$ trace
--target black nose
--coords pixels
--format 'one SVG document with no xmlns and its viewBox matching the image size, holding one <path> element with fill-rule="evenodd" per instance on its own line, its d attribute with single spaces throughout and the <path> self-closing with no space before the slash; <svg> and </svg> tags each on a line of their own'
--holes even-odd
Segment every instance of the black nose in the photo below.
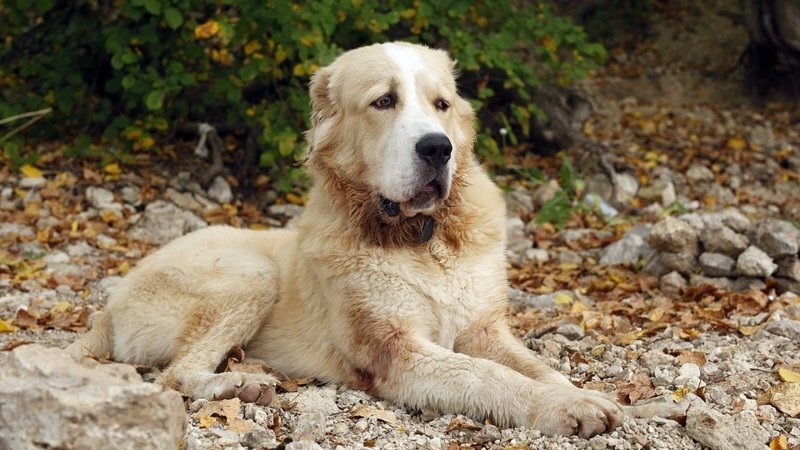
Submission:
<svg viewBox="0 0 800 450">
<path fill-rule="evenodd" d="M 419 157 L 434 167 L 438 168 L 446 164 L 449 160 L 451 155 L 452 149 L 451 143 L 447 136 L 442 133 L 432 133 L 423 136 L 416 144 L 415 149 Z"/>
</svg>

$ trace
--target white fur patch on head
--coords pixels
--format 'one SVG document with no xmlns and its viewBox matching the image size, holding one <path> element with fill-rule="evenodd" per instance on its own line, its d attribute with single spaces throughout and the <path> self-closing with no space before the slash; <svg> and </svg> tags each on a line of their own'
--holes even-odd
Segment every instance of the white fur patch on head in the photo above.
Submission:
<svg viewBox="0 0 800 450">
<path fill-rule="evenodd" d="M 397 71 L 394 77 L 396 87 L 397 103 L 396 120 L 386 136 L 383 147 L 382 167 L 380 168 L 379 181 L 383 194 L 394 201 L 403 202 L 414 196 L 419 188 L 430 180 L 420 180 L 421 168 L 424 164 L 416 153 L 416 143 L 424 136 L 431 133 L 442 133 L 446 135 L 441 116 L 432 106 L 436 98 L 426 98 L 424 91 L 418 84 L 419 77 L 433 68 L 427 66 L 420 51 L 416 46 L 389 43 L 382 45 Z M 454 169 L 454 163 L 451 159 L 446 169 L 448 176 L 452 176 Z M 432 84 L 440 74 L 431 73 Z"/>
</svg>

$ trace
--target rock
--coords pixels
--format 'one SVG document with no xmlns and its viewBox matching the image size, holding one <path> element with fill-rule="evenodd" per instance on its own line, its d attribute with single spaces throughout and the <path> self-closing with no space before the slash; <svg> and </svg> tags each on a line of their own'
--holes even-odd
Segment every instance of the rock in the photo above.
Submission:
<svg viewBox="0 0 800 450">
<path fill-rule="evenodd" d="M 778 266 L 776 274 L 778 276 L 788 278 L 796 281 L 800 281 L 800 259 L 793 257 L 784 257 L 776 261 Z"/>
<path fill-rule="evenodd" d="M 561 335 L 565 337 L 570 340 L 578 340 L 582 339 L 586 335 L 583 329 L 580 325 L 572 323 L 566 323 L 561 325 L 556 329 L 556 333 Z"/>
<path fill-rule="evenodd" d="M 645 273 L 651 274 L 659 276 L 666 274 L 672 271 L 676 271 L 684 275 L 688 275 L 692 273 L 696 264 L 696 258 L 694 253 L 679 253 L 661 252 L 659 253 L 654 253 L 648 261 L 643 269 Z"/>
<path fill-rule="evenodd" d="M 180 192 L 172 188 L 167 188 L 164 195 L 167 200 L 181 209 L 197 212 L 203 211 L 204 205 L 190 192 Z"/>
<path fill-rule="evenodd" d="M 556 194 L 561 188 L 556 179 L 552 179 L 545 183 L 539 186 L 532 192 L 531 197 L 533 205 L 538 208 L 554 198 Z"/>
<path fill-rule="evenodd" d="M 270 429 L 266 429 L 262 426 L 258 426 L 246 433 L 242 436 L 240 441 L 243 446 L 254 449 L 267 448 L 276 448 L 279 444 L 276 439 L 274 432 Z"/>
<path fill-rule="evenodd" d="M 579 265 L 583 263 L 583 257 L 577 252 L 568 249 L 564 249 L 556 253 L 555 260 L 558 264 L 575 264 Z"/>
<path fill-rule="evenodd" d="M 744 233 L 748 231 L 752 228 L 752 223 L 749 218 L 736 208 L 727 208 L 720 211 L 704 214 L 702 219 L 708 227 L 713 228 L 721 226 L 726 226 L 739 233 Z"/>
<path fill-rule="evenodd" d="M 506 244 L 508 257 L 513 262 L 519 264 L 522 262 L 523 256 L 532 246 L 533 244 L 532 240 L 528 237 L 525 231 L 525 223 L 518 217 L 509 217 L 506 222 L 506 230 L 507 240 Z"/>
<path fill-rule="evenodd" d="M 749 241 L 744 235 L 737 233 L 725 225 L 712 227 L 708 226 L 701 231 L 700 236 L 705 252 L 717 253 L 733 257 L 737 256 L 747 248 Z"/>
<path fill-rule="evenodd" d="M 698 274 L 691 274 L 689 284 L 693 287 L 703 285 L 710 285 L 715 286 L 721 289 L 728 290 L 732 290 L 733 286 L 733 282 L 729 278 L 719 277 L 708 277 Z"/>
<path fill-rule="evenodd" d="M 646 260 L 650 257 L 653 251 L 652 247 L 645 241 L 645 237 L 649 234 L 651 226 L 648 224 L 642 224 L 633 227 L 620 239 L 604 248 L 601 254 L 600 263 L 605 265 L 626 264 L 633 264 L 642 259 Z"/>
<path fill-rule="evenodd" d="M 325 435 L 326 421 L 326 416 L 321 412 L 315 411 L 300 413 L 296 419 L 292 427 L 292 438 L 299 441 L 305 440 L 318 441 L 324 439 Z"/>
<path fill-rule="evenodd" d="M 509 300 L 512 304 L 521 306 L 522 307 L 529 307 L 539 309 L 544 309 L 557 307 L 556 298 L 568 298 L 575 301 L 575 295 L 570 291 L 563 290 L 548 294 L 534 295 L 510 286 L 509 291 Z"/>
<path fill-rule="evenodd" d="M 769 256 L 757 247 L 752 245 L 738 256 L 736 268 L 739 274 L 754 277 L 766 277 L 772 274 L 778 267 Z"/>
<path fill-rule="evenodd" d="M 689 436 L 713 450 L 744 450 L 763 449 L 771 434 L 758 423 L 753 411 L 746 410 L 732 416 L 722 414 L 706 406 L 693 406 L 687 411 L 686 424 L 686 431 Z"/>
<path fill-rule="evenodd" d="M 787 221 L 777 220 L 764 220 L 756 227 L 754 240 L 754 244 L 771 257 L 776 258 L 786 256 L 796 256 L 800 248 L 800 231 L 793 225 Z"/>
<path fill-rule="evenodd" d="M 550 260 L 548 251 L 544 249 L 534 248 L 530 248 L 524 252 L 524 258 L 530 261 L 538 263 L 544 263 Z"/>
<path fill-rule="evenodd" d="M 120 194 L 123 200 L 127 203 L 133 206 L 137 206 L 141 205 L 142 201 L 140 190 L 137 186 L 132 185 L 130 186 L 125 186 L 121 189 Z"/>
<path fill-rule="evenodd" d="M 95 208 L 99 210 L 102 210 L 107 208 L 114 203 L 114 194 L 109 190 L 103 188 L 92 186 L 86 187 L 85 195 L 88 202 Z"/>
<path fill-rule="evenodd" d="M 698 262 L 702 270 L 704 275 L 711 277 L 727 277 L 733 275 L 736 268 L 736 261 L 728 256 L 718 253 L 713 253 L 707 252 L 700 255 Z"/>
<path fill-rule="evenodd" d="M 798 281 L 786 278 L 772 278 L 777 284 L 779 293 L 783 293 L 790 292 L 800 296 L 800 281 Z"/>
<path fill-rule="evenodd" d="M 25 189 L 38 189 L 44 187 L 46 184 L 46 179 L 43 177 L 23 177 L 19 183 L 19 187 Z"/>
<path fill-rule="evenodd" d="M 159 200 L 147 205 L 142 218 L 128 233 L 131 238 L 142 241 L 148 241 L 155 244 L 163 244 L 192 231 L 207 227 L 207 223 L 191 212 L 182 210 L 173 204 Z"/>
<path fill-rule="evenodd" d="M 751 128 L 748 138 L 748 142 L 753 149 L 760 151 L 770 149 L 775 146 L 775 138 L 771 127 L 759 125 L 756 125 Z"/>
<path fill-rule="evenodd" d="M 314 441 L 304 440 L 297 441 L 291 442 L 285 446 L 285 450 L 322 450 L 322 447 Z"/>
<path fill-rule="evenodd" d="M 295 409 L 299 412 L 320 412 L 326 415 L 330 415 L 341 412 L 336 403 L 336 390 L 330 387 L 317 388 L 313 387 L 309 387 L 301 391 L 291 395 L 291 402 L 296 404 Z"/>
<path fill-rule="evenodd" d="M 605 200 L 610 199 L 611 193 L 613 188 L 608 177 L 604 174 L 597 173 L 589 177 L 586 182 L 586 190 L 588 194 L 596 195 Z"/>
<path fill-rule="evenodd" d="M 583 203 L 593 211 L 599 212 L 599 214 L 607 220 L 609 220 L 617 216 L 619 212 L 615 207 L 599 195 L 591 192 L 587 192 L 583 199 Z"/>
<path fill-rule="evenodd" d="M 671 295 L 676 295 L 680 294 L 682 290 L 686 288 L 687 284 L 686 280 L 677 271 L 673 271 L 661 277 L 659 284 L 660 289 L 664 294 Z"/>
<path fill-rule="evenodd" d="M 776 335 L 782 336 L 790 339 L 796 342 L 800 343 L 800 321 L 796 320 L 784 319 L 782 320 L 772 321 L 764 325 L 764 330 Z"/>
<path fill-rule="evenodd" d="M 230 203 L 233 199 L 233 194 L 230 186 L 226 179 L 221 176 L 216 176 L 213 180 L 207 192 L 209 197 L 221 204 Z"/>
<path fill-rule="evenodd" d="M 505 197 L 507 210 L 510 216 L 526 216 L 532 213 L 534 209 L 533 197 L 529 191 L 517 188 L 505 193 Z"/>
<path fill-rule="evenodd" d="M 674 184 L 669 180 L 662 180 L 657 181 L 651 185 L 641 188 L 638 192 L 638 197 L 644 200 L 660 202 L 661 205 L 666 207 L 673 204 L 676 200 L 676 196 Z"/>
<path fill-rule="evenodd" d="M 708 168 L 702 165 L 698 164 L 692 164 L 686 173 L 687 179 L 695 183 L 700 182 L 710 182 L 714 181 L 715 177 L 713 172 Z"/>
<path fill-rule="evenodd" d="M 696 213 L 685 213 L 677 217 L 677 218 L 689 224 L 693 228 L 698 231 L 698 233 L 702 231 L 706 226 L 705 216 L 701 216 L 700 214 Z"/>
<path fill-rule="evenodd" d="M 289 203 L 288 203 L 286 204 L 276 204 L 272 205 L 268 208 L 268 212 L 271 216 L 276 217 L 281 217 L 290 219 L 299 216 L 303 211 L 305 207 Z"/>
<path fill-rule="evenodd" d="M 648 239 L 650 245 L 659 250 L 672 253 L 689 253 L 696 254 L 697 250 L 698 240 L 697 232 L 687 223 L 677 219 L 667 216 L 652 226 Z"/>
<path fill-rule="evenodd" d="M 613 202 L 617 204 L 629 204 L 631 200 L 635 197 L 638 190 L 638 182 L 633 175 L 626 173 L 618 173 L 614 178 L 614 186 L 615 186 Z"/>
<path fill-rule="evenodd" d="M 0 418 L 0 448 L 18 449 L 43 448 L 100 449 L 163 448 L 178 448 L 188 421 L 181 396 L 177 391 L 167 390 L 158 385 L 143 382 L 132 366 L 117 364 L 100 364 L 85 358 L 86 363 L 79 363 L 63 350 L 31 343 L 0 354 L 0 396 L 4 400 Z"/>
</svg>

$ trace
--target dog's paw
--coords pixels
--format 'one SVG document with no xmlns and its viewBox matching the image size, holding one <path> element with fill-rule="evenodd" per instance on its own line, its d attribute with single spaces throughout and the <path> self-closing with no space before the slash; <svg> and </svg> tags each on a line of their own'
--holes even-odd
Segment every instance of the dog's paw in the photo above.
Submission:
<svg viewBox="0 0 800 450">
<path fill-rule="evenodd" d="M 237 397 L 242 401 L 248 403 L 255 403 L 264 406 L 269 405 L 275 396 L 275 389 L 276 379 L 271 375 L 260 373 L 226 372 L 227 373 L 214 374 L 210 376 L 208 381 L 205 383 L 201 397 L 216 399 L 228 399 Z"/>
<path fill-rule="evenodd" d="M 532 426 L 547 435 L 577 435 L 586 438 L 613 430 L 621 423 L 624 417 L 624 412 L 620 405 L 600 392 L 569 387 L 560 387 L 547 388 L 547 392 L 538 404 L 532 418 Z"/>
</svg>

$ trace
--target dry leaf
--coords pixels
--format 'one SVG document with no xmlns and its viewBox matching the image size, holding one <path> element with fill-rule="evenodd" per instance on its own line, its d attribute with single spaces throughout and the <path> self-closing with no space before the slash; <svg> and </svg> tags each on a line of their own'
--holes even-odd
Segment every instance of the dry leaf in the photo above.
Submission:
<svg viewBox="0 0 800 450">
<path fill-rule="evenodd" d="M 769 446 L 770 450 L 788 450 L 789 448 L 788 443 L 788 439 L 786 435 L 781 434 L 781 435 L 775 437 L 771 439 Z"/>
<path fill-rule="evenodd" d="M 377 419 L 390 424 L 396 424 L 397 419 L 393 411 L 379 409 L 369 405 L 359 405 L 350 412 L 350 416 L 363 418 L 374 417 Z"/>
<path fill-rule="evenodd" d="M 683 387 L 676 389 L 671 395 L 672 399 L 677 403 L 681 402 L 681 401 L 690 391 L 691 390 L 687 387 Z"/>
<path fill-rule="evenodd" d="M 34 178 L 41 178 L 43 175 L 40 169 L 39 169 L 34 166 L 26 164 L 20 167 L 20 171 L 25 177 Z"/>
<path fill-rule="evenodd" d="M 784 413 L 793 417 L 800 415 L 800 383 L 794 382 L 784 382 L 771 387 L 760 400 L 761 403 L 770 403 Z"/>
<path fill-rule="evenodd" d="M 229 430 L 239 434 L 246 433 L 252 430 L 254 423 L 248 420 L 237 418 L 233 418 L 228 424 L 228 428 Z"/>
<path fill-rule="evenodd" d="M 482 426 L 474 422 L 473 420 L 459 416 L 457 416 L 452 419 L 447 428 L 445 432 L 450 433 L 454 431 L 458 431 L 462 430 L 469 431 L 476 431 L 482 429 Z"/>
<path fill-rule="evenodd" d="M 784 367 L 778 368 L 778 374 L 781 380 L 788 382 L 800 382 L 800 374 L 789 369 Z"/>
<path fill-rule="evenodd" d="M 223 419 L 225 424 L 230 424 L 239 414 L 241 403 L 240 399 L 236 398 L 222 400 L 210 401 L 204 405 L 201 409 L 192 415 L 192 417 L 199 420 L 203 423 L 204 417 L 215 417 Z M 206 423 L 208 423 L 208 419 L 206 419 Z"/>
<path fill-rule="evenodd" d="M 553 302 L 558 305 L 568 305 L 572 303 L 573 301 L 573 297 L 568 294 L 561 292 L 560 292 L 554 295 Z"/>
<path fill-rule="evenodd" d="M 199 419 L 199 424 L 200 428 L 206 428 L 212 426 L 217 423 L 217 419 L 215 417 L 209 416 L 201 416 Z"/>
<path fill-rule="evenodd" d="M 15 332 L 19 330 L 19 328 L 11 323 L 7 322 L 2 319 L 0 319 L 0 332 Z"/>
<path fill-rule="evenodd" d="M 694 363 L 699 367 L 703 367 L 706 363 L 706 357 L 704 353 L 696 351 L 688 350 L 684 350 L 678 355 L 677 360 L 678 364 L 682 365 L 688 363 Z"/>
</svg>

